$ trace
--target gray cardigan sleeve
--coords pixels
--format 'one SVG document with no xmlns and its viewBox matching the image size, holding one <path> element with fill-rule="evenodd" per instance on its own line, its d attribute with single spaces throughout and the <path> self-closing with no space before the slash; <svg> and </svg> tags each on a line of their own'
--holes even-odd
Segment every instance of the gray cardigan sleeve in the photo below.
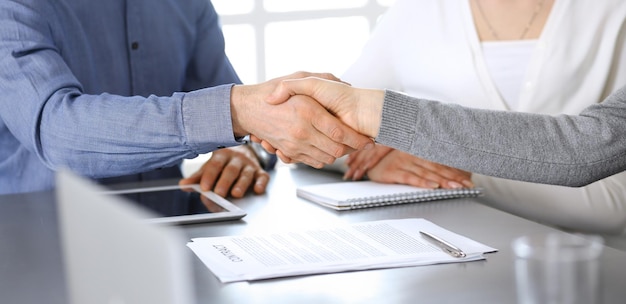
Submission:
<svg viewBox="0 0 626 304">
<path fill-rule="evenodd" d="M 622 171 L 626 169 L 626 87 L 614 93 L 601 103 L 588 107 L 578 115 L 567 115 L 551 116 L 536 114 L 472 109 L 450 104 L 416 98 L 392 91 L 386 91 L 382 114 L 382 120 L 377 142 L 429 160 L 477 173 L 510 179 L 568 186 L 582 186 Z"/>
</svg>

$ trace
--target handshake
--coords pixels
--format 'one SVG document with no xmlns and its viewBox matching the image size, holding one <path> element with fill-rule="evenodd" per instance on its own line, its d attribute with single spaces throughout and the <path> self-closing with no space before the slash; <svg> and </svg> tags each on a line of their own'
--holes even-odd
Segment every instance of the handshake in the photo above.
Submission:
<svg viewBox="0 0 626 304">
<path fill-rule="evenodd" d="M 331 164 L 339 157 L 357 150 L 371 148 L 380 128 L 384 91 L 380 90 L 354 88 L 330 74 L 318 74 L 300 72 L 254 85 L 236 85 L 231 90 L 231 115 L 234 135 L 238 137 L 249 135 L 253 141 L 260 142 L 265 149 L 273 153 L 286 163 L 301 162 L 319 169 L 325 164 Z"/>
</svg>

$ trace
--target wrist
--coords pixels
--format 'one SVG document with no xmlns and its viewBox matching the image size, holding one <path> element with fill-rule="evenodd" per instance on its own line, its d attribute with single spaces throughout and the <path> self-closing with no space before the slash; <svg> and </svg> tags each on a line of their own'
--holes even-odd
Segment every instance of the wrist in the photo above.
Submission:
<svg viewBox="0 0 626 304">
<path fill-rule="evenodd" d="M 359 112 L 360 118 L 359 131 L 372 138 L 376 138 L 378 136 L 382 118 L 382 111 L 385 94 L 383 90 L 369 89 L 361 89 L 359 101 L 363 106 L 360 113 Z"/>
<path fill-rule="evenodd" d="M 234 85 L 231 89 L 230 107 L 233 132 L 235 137 L 242 137 L 248 135 L 249 133 L 242 124 L 245 120 L 244 116 L 245 102 L 244 104 L 245 89 L 245 85 Z"/>
</svg>

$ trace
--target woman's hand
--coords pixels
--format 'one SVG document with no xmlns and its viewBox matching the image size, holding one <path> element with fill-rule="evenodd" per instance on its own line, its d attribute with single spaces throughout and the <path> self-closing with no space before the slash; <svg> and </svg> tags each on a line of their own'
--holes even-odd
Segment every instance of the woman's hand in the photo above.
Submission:
<svg viewBox="0 0 626 304">
<path fill-rule="evenodd" d="M 345 180 L 358 180 L 362 179 L 365 175 L 368 169 L 373 167 L 384 157 L 394 149 L 381 145 L 376 144 L 373 149 L 361 150 L 356 151 L 348 155 L 346 162 L 348 169 L 342 178 Z"/>
<path fill-rule="evenodd" d="M 471 173 L 454 168 L 431 162 L 397 150 L 393 150 L 387 154 L 374 166 L 367 171 L 367 175 L 370 180 L 385 183 L 389 183 L 406 184 L 424 188 L 452 188 L 473 187 L 471 180 Z"/>
</svg>

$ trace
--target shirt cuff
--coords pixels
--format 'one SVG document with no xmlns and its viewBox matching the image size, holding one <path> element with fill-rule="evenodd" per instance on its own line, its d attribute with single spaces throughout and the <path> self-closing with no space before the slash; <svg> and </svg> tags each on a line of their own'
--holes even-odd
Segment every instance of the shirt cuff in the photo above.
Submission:
<svg viewBox="0 0 626 304">
<path fill-rule="evenodd" d="M 182 99 L 182 115 L 184 131 L 187 141 L 187 145 L 198 154 L 203 154 L 218 149 L 242 144 L 241 139 L 236 139 L 233 131 L 230 105 L 231 89 L 234 84 L 228 84 L 194 91 L 185 93 Z"/>
<path fill-rule="evenodd" d="M 418 119 L 415 113 L 419 113 L 419 102 L 411 99 L 404 94 L 386 89 L 383 104 L 379 133 L 375 140 L 378 143 L 397 149 L 404 151 L 410 151 L 415 137 L 415 132 Z"/>
</svg>

